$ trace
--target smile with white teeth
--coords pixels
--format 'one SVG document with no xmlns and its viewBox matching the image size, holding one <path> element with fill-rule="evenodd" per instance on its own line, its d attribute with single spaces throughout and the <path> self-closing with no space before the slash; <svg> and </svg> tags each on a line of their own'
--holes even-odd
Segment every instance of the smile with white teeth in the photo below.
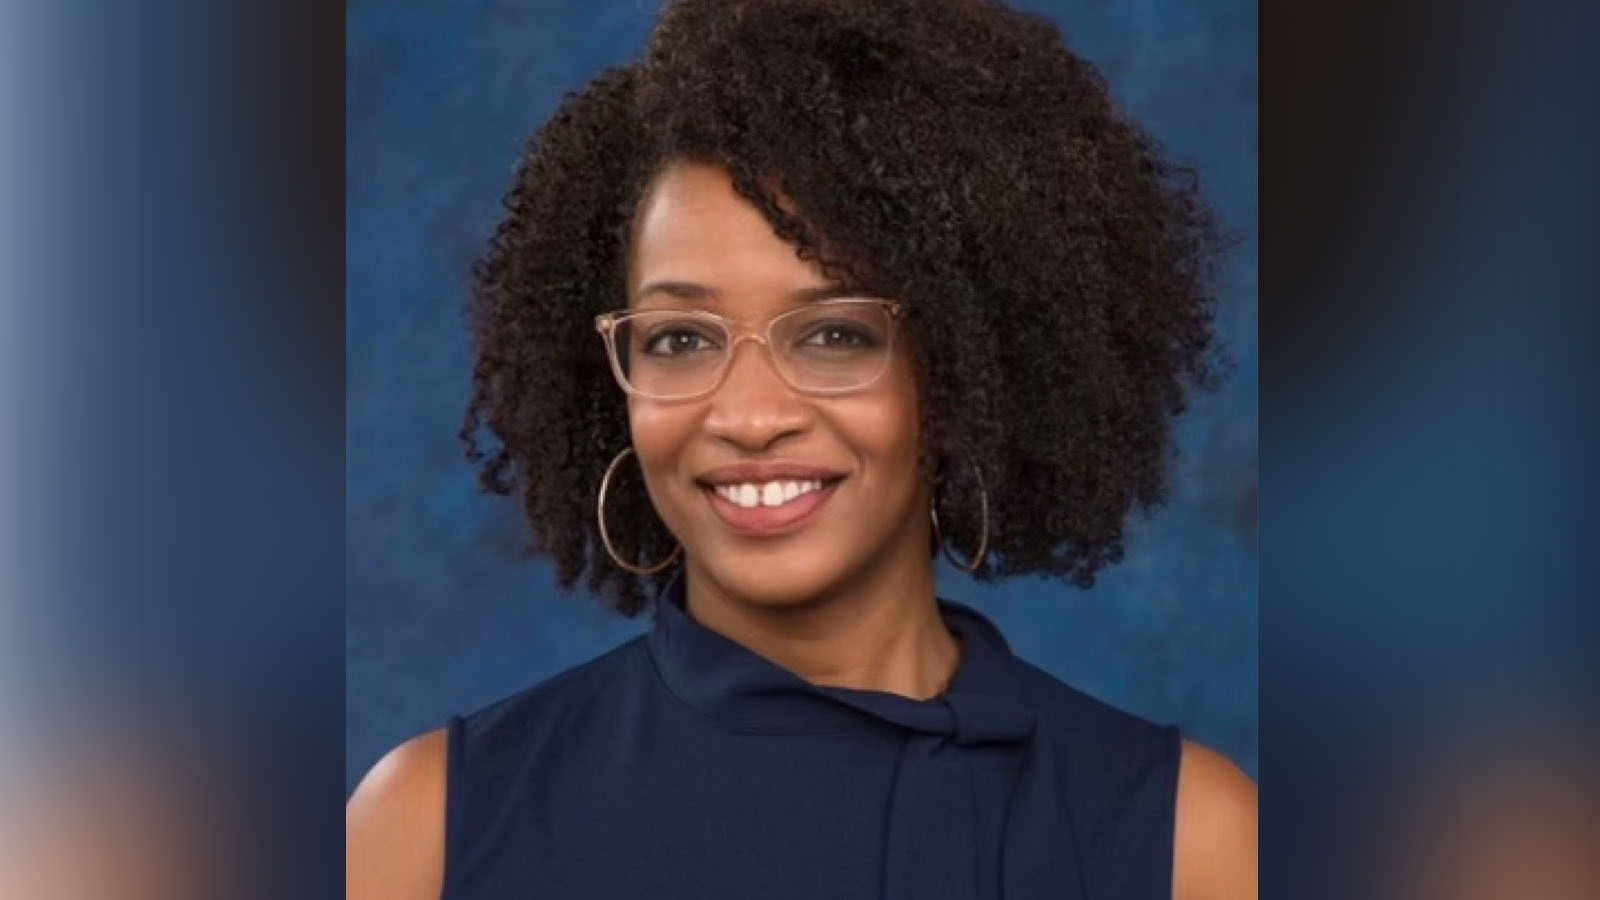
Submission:
<svg viewBox="0 0 1600 900">
<path fill-rule="evenodd" d="M 714 489 L 721 497 L 742 508 L 754 508 L 759 506 L 776 507 L 789 502 L 800 496 L 822 489 L 821 480 L 792 481 L 776 481 L 759 484 L 752 483 L 715 485 Z"/>
</svg>

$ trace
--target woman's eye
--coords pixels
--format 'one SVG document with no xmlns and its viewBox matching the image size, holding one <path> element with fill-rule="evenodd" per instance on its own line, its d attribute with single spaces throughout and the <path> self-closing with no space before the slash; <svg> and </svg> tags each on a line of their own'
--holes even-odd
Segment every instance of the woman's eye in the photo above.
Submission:
<svg viewBox="0 0 1600 900">
<path fill-rule="evenodd" d="M 847 349 L 868 348 L 877 346 L 877 340 L 872 334 L 858 327 L 840 324 L 829 324 L 820 326 L 811 331 L 801 343 L 808 347 Z"/>
<path fill-rule="evenodd" d="M 672 356 L 705 351 L 713 349 L 715 345 L 706 335 L 690 330 L 669 330 L 651 336 L 644 345 L 644 352 L 649 355 Z"/>
</svg>

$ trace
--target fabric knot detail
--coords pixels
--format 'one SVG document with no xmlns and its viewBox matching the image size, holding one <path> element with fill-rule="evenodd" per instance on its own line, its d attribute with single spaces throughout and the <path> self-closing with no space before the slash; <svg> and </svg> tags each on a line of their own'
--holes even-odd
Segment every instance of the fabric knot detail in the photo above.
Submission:
<svg viewBox="0 0 1600 900">
<path fill-rule="evenodd" d="M 1036 715 L 1028 708 L 1004 698 L 953 691 L 942 698 L 950 708 L 954 722 L 953 734 L 957 745 L 967 746 L 1018 741 L 1029 737 L 1035 731 Z"/>
</svg>

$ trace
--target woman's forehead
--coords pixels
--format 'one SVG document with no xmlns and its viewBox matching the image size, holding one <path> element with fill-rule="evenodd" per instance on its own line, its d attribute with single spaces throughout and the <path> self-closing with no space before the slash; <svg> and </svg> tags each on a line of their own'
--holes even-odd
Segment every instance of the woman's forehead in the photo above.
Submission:
<svg viewBox="0 0 1600 900">
<path fill-rule="evenodd" d="M 829 281 L 815 263 L 800 259 L 794 246 L 780 238 L 759 211 L 735 191 L 725 170 L 706 165 L 685 163 L 672 166 L 654 181 L 642 201 L 631 245 L 628 283 L 629 305 L 707 308 L 730 316 L 742 310 L 782 308 L 845 292 Z"/>
</svg>

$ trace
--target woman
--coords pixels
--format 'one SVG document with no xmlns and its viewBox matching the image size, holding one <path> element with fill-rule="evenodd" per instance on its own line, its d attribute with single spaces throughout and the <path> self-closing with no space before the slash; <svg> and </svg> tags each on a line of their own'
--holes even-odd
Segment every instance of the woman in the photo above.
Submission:
<svg viewBox="0 0 1600 900">
<path fill-rule="evenodd" d="M 979 579 L 1037 573 L 1084 586 L 1121 555 L 1126 516 L 1163 500 L 1172 415 L 1213 378 L 1213 225 L 1195 189 L 1111 103 L 1097 73 L 1067 51 L 1049 23 L 981 0 L 682 0 L 667 7 L 642 59 L 601 75 L 566 101 L 528 146 L 498 230 L 477 268 L 470 311 L 478 358 L 463 436 L 487 489 L 519 497 L 537 548 L 554 559 L 563 586 L 585 585 L 625 615 L 653 614 L 647 635 L 394 750 L 365 778 L 347 806 L 348 897 L 1014 898 L 1255 897 L 1255 788 L 1231 763 L 1177 734 L 1096 701 L 1014 656 L 991 621 L 936 592 L 933 561 L 940 549 Z M 486 428 L 499 446 L 485 454 L 476 439 Z"/>
</svg>

